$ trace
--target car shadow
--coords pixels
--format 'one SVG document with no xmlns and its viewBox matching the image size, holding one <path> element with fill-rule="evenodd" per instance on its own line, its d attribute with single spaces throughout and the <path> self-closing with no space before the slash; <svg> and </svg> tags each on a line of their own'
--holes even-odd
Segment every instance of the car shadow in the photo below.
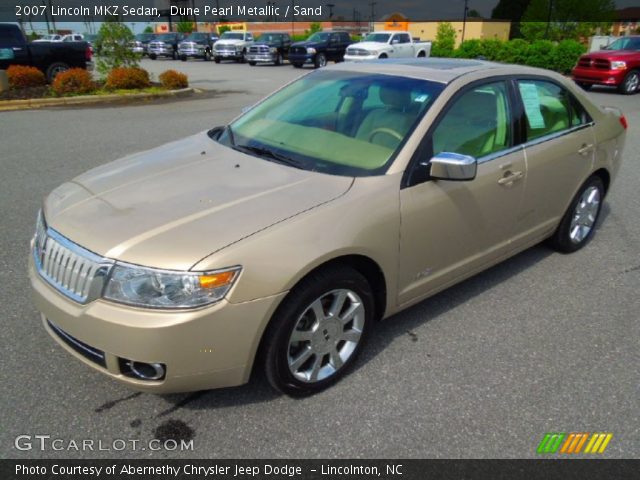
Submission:
<svg viewBox="0 0 640 480">
<path fill-rule="evenodd" d="M 542 261 L 556 252 L 543 242 L 524 251 L 409 308 L 378 323 L 373 330 L 363 351 L 343 381 L 365 366 L 397 339 L 406 336 L 415 341 L 417 337 L 413 330 L 488 291 Z M 182 394 L 160 395 L 170 406 L 156 416 L 164 417 L 182 408 L 197 410 L 206 410 L 274 401 L 282 396 L 272 389 L 262 374 L 258 365 L 253 374 L 249 383 L 236 387 Z M 595 232 L 610 214 L 610 209 L 605 201 Z"/>
</svg>

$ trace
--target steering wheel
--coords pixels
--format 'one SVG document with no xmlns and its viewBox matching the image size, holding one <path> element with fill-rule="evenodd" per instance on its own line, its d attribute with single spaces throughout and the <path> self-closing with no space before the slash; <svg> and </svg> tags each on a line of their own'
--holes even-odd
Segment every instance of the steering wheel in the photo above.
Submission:
<svg viewBox="0 0 640 480">
<path fill-rule="evenodd" d="M 403 140 L 403 136 L 399 133 L 392 129 L 384 127 L 381 127 L 374 129 L 370 134 L 368 139 L 371 144 L 372 142 L 374 137 L 379 134 L 386 134 L 391 136 L 401 141 Z"/>
</svg>

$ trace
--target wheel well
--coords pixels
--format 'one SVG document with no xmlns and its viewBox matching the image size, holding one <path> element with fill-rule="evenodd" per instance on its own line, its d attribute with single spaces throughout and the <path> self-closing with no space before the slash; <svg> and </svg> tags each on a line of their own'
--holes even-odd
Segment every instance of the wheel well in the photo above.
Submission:
<svg viewBox="0 0 640 480">
<path fill-rule="evenodd" d="M 379 265 L 369 257 L 361 255 L 347 255 L 332 259 L 318 266 L 306 274 L 300 281 L 320 270 L 338 264 L 349 266 L 364 276 L 371 287 L 375 303 L 375 317 L 376 321 L 381 319 L 386 309 L 386 298 L 387 290 L 385 277 Z"/>
<path fill-rule="evenodd" d="M 609 173 L 606 169 L 602 168 L 594 172 L 594 175 L 598 176 L 602 181 L 604 185 L 605 192 L 605 196 L 608 191 L 610 183 L 610 175 Z"/>
</svg>

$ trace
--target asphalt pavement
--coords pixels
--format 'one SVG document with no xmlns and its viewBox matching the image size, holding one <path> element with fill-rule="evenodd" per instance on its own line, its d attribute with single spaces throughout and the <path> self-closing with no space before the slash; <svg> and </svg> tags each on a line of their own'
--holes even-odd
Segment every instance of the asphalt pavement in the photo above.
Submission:
<svg viewBox="0 0 640 480">
<path fill-rule="evenodd" d="M 602 91 L 590 93 L 597 103 L 622 107 L 629 123 L 624 163 L 607 199 L 597 234 L 587 247 L 572 255 L 557 254 L 541 244 L 380 324 L 352 372 L 334 387 L 312 398 L 298 399 L 275 395 L 260 377 L 239 388 L 171 395 L 138 394 L 98 374 L 66 353 L 46 334 L 31 300 L 26 270 L 28 246 L 43 197 L 57 185 L 87 170 L 133 152 L 145 150 L 226 122 L 267 93 L 302 73 L 289 66 L 253 68 L 245 65 L 146 60 L 144 66 L 157 74 L 167 67 L 189 72 L 193 84 L 219 93 L 175 101 L 94 108 L 66 108 L 0 113 L 0 249 L 1 401 L 0 458 L 66 457 L 139 458 L 200 457 L 223 458 L 370 458 L 536 457 L 535 449 L 546 432 L 610 432 L 614 434 L 604 457 L 640 457 L 640 286 L 640 94 L 629 97 Z M 193 439 L 193 451 L 113 450 L 113 439 L 138 440 L 140 449 L 152 438 Z M 18 435 L 51 435 L 64 450 L 41 449 L 34 439 L 32 449 L 20 450 L 14 446 Z M 98 440 L 112 450 L 67 451 L 70 441 Z"/>
</svg>

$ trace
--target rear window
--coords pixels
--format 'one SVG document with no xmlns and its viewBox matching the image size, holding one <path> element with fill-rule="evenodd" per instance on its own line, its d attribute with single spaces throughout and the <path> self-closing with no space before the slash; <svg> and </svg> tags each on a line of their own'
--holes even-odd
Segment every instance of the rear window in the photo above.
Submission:
<svg viewBox="0 0 640 480">
<path fill-rule="evenodd" d="M 0 45 L 8 46 L 19 45 L 23 44 L 24 40 L 21 34 L 19 29 L 12 26 L 6 25 L 4 26 L 0 25 Z"/>
</svg>

